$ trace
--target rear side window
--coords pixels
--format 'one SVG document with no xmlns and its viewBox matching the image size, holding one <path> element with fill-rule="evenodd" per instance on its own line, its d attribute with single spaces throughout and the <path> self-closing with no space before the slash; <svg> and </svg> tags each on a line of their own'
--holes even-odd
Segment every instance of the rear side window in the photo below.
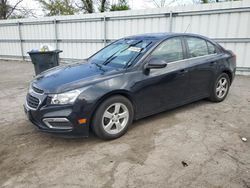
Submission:
<svg viewBox="0 0 250 188">
<path fill-rule="evenodd" d="M 152 52 L 151 57 L 153 57 L 157 58 L 162 59 L 169 63 L 170 62 L 176 61 L 184 59 L 183 53 L 182 44 L 181 38 L 172 38 L 165 41 L 161 44 Z"/>
<path fill-rule="evenodd" d="M 208 53 L 208 49 L 207 42 L 204 40 L 199 38 L 191 37 L 187 37 L 186 39 L 189 50 L 189 53 L 191 58 L 193 57 L 197 57 L 206 55 L 210 54 Z"/>
<path fill-rule="evenodd" d="M 216 53 L 216 49 L 214 45 L 209 42 L 207 42 L 208 52 L 210 54 L 215 54 Z"/>
</svg>

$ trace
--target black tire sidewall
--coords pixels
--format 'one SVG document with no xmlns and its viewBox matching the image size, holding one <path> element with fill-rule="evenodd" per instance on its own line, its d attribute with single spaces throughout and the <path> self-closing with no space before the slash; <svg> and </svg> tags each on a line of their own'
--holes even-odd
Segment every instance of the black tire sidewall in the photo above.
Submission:
<svg viewBox="0 0 250 188">
<path fill-rule="evenodd" d="M 118 138 L 125 134 L 127 131 L 130 124 L 132 124 L 134 112 L 133 111 L 133 107 L 131 103 L 127 98 L 120 95 L 115 95 L 103 101 L 98 107 L 94 115 L 94 117 L 91 125 L 94 132 L 100 138 L 108 140 Z M 129 119 L 126 126 L 125 127 L 120 133 L 114 134 L 110 134 L 105 131 L 102 125 L 102 118 L 103 114 L 108 107 L 113 104 L 118 102 L 123 104 L 127 107 L 129 115 Z"/>
</svg>

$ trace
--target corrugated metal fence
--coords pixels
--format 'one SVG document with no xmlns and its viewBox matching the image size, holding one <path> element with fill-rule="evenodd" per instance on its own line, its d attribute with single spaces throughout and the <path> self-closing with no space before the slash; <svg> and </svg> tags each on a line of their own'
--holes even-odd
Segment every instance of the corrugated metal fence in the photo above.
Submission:
<svg viewBox="0 0 250 188">
<path fill-rule="evenodd" d="M 88 57 L 111 41 L 122 37 L 137 34 L 157 32 L 185 32 L 196 33 L 204 35 L 214 39 L 226 48 L 234 51 L 237 55 L 237 66 L 239 71 L 250 71 L 250 0 L 234 2 L 206 4 L 156 9 L 126 11 L 118 12 L 112 12 L 70 16 L 51 17 L 35 19 L 25 19 L 0 21 L 0 58 L 5 59 L 28 59 L 27 51 L 33 48 L 39 48 L 40 45 L 46 43 L 62 50 L 61 58 L 66 59 L 80 59 Z"/>
</svg>

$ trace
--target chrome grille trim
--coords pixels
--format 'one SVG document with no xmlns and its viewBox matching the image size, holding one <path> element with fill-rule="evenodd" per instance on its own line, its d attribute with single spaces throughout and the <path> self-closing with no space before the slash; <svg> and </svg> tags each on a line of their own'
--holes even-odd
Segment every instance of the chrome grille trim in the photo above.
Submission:
<svg viewBox="0 0 250 188">
<path fill-rule="evenodd" d="M 41 102 L 39 98 L 32 96 L 29 92 L 26 97 L 26 104 L 28 108 L 34 110 L 38 110 L 36 109 L 40 106 Z M 31 103 L 34 103 L 33 107 L 32 105 L 31 107 Z M 35 101 L 36 100 L 38 101 Z"/>
<path fill-rule="evenodd" d="M 42 120 L 48 128 L 52 129 L 65 130 L 69 130 L 73 129 L 72 125 L 68 119 L 66 118 L 45 118 Z M 65 123 L 63 122 L 71 124 L 68 126 L 54 126 L 50 123 Z"/>
<path fill-rule="evenodd" d="M 33 85 L 32 84 L 32 88 L 31 86 L 33 92 L 37 94 L 42 95 L 44 94 L 44 91 L 41 89 Z"/>
</svg>

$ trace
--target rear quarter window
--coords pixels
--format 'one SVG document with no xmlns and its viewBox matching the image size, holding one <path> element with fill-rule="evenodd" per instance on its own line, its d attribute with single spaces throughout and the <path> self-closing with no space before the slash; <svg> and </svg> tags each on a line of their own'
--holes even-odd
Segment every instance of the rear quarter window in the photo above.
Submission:
<svg viewBox="0 0 250 188">
<path fill-rule="evenodd" d="M 209 54 L 213 54 L 217 53 L 216 47 L 211 43 L 207 41 L 208 52 Z"/>
<path fill-rule="evenodd" d="M 186 39 L 189 51 L 190 57 L 190 58 L 195 57 L 197 57 L 207 55 L 209 54 L 208 49 L 207 42 L 204 40 L 199 38 L 193 37 L 187 37 Z"/>
</svg>

